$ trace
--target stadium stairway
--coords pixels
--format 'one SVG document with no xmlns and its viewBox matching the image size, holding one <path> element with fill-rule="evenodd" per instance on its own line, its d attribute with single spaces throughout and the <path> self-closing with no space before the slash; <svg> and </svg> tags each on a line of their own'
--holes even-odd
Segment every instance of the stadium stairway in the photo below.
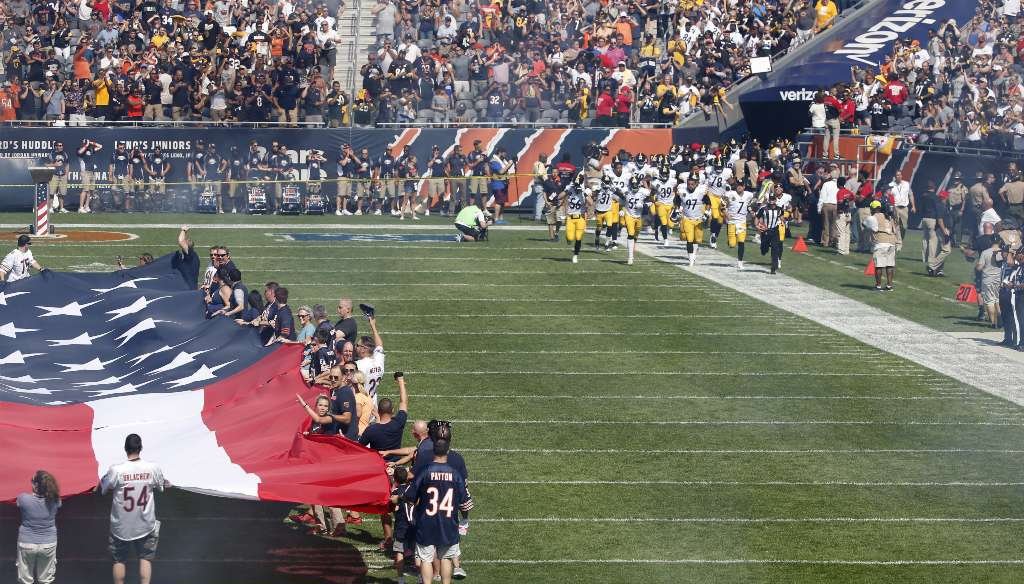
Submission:
<svg viewBox="0 0 1024 584">
<path fill-rule="evenodd" d="M 337 27 L 340 39 L 338 45 L 337 60 L 334 72 L 334 79 L 340 81 L 342 87 L 353 100 L 356 92 L 361 86 L 360 66 L 366 62 L 368 53 L 375 48 L 375 17 L 372 12 L 374 4 L 371 0 L 355 0 L 339 14 Z"/>
</svg>

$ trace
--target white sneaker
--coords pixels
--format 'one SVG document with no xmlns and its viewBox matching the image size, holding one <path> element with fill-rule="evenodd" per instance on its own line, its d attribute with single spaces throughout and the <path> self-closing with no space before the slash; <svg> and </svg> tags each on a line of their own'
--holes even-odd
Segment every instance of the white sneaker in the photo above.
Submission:
<svg viewBox="0 0 1024 584">
<path fill-rule="evenodd" d="M 453 569 L 452 575 L 453 579 L 459 580 L 466 579 L 467 575 L 464 569 L 460 566 Z"/>
<path fill-rule="evenodd" d="M 341 214 L 345 216 L 351 216 L 354 214 L 347 209 L 344 209 Z"/>
<path fill-rule="evenodd" d="M 222 209 L 221 208 L 218 212 L 218 214 L 225 214 L 224 210 Z"/>
<path fill-rule="evenodd" d="M 335 215 L 338 216 L 344 215 L 343 214 L 342 210 L 339 209 L 335 211 Z"/>
<path fill-rule="evenodd" d="M 428 207 L 424 212 L 424 216 L 428 216 L 430 215 L 430 211 Z"/>
<path fill-rule="evenodd" d="M 363 214 L 361 209 L 357 209 L 357 211 L 353 214 L 359 216 Z"/>
<path fill-rule="evenodd" d="M 65 207 L 61 207 L 59 210 L 60 213 L 69 213 L 69 212 Z"/>
<path fill-rule="evenodd" d="M 237 208 L 233 208 L 231 212 L 232 214 L 236 214 L 237 212 Z"/>
<path fill-rule="evenodd" d="M 662 244 L 663 247 L 668 247 L 670 243 L 670 242 L 668 238 L 665 238 Z"/>
<path fill-rule="evenodd" d="M 374 215 L 378 216 L 382 215 L 382 213 L 380 209 L 378 209 L 374 211 Z"/>
<path fill-rule="evenodd" d="M 417 221 L 421 218 L 413 214 L 412 219 Z"/>
<path fill-rule="evenodd" d="M 579 262 L 579 258 L 577 255 L 573 255 L 572 258 L 572 263 L 576 264 Z"/>
<path fill-rule="evenodd" d="M 713 249 L 717 249 L 717 241 L 714 241 L 710 243 L 710 247 Z"/>
<path fill-rule="evenodd" d="M 399 211 L 392 209 L 390 213 L 391 213 L 392 216 L 400 216 L 401 214 Z"/>
<path fill-rule="evenodd" d="M 690 257 L 689 255 L 688 263 L 690 267 L 693 267 L 695 265 L 695 261 L 696 259 L 695 255 L 691 255 Z"/>
<path fill-rule="evenodd" d="M 634 258 L 631 257 L 627 259 L 627 265 L 633 265 L 634 263 Z"/>
<path fill-rule="evenodd" d="M 742 270 L 744 269 L 744 265 L 743 261 L 737 261 L 737 268 L 738 270 Z"/>
<path fill-rule="evenodd" d="M 781 269 L 782 265 L 781 260 L 781 258 L 780 258 L 777 263 L 777 268 L 780 269 Z"/>
</svg>

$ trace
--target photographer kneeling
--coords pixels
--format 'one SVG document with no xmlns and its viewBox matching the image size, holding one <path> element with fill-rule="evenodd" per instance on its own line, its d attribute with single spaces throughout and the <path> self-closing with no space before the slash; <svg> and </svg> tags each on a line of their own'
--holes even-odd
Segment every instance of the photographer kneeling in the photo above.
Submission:
<svg viewBox="0 0 1024 584">
<path fill-rule="evenodd" d="M 463 208 L 457 215 L 455 221 L 455 227 L 460 233 L 456 235 L 456 241 L 478 241 L 487 240 L 487 228 L 489 224 L 489 214 L 482 210 L 475 204 L 470 204 Z"/>
</svg>

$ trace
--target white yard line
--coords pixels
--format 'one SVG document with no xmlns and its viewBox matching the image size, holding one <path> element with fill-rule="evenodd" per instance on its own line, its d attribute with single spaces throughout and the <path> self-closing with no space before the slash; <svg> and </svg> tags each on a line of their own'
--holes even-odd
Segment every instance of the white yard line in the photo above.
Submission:
<svg viewBox="0 0 1024 584">
<path fill-rule="evenodd" d="M 966 400 L 960 396 L 864 396 L 844 395 L 806 396 L 740 395 L 719 396 L 707 395 L 624 395 L 620 394 L 602 395 L 575 395 L 571 394 L 551 395 L 536 394 L 506 395 L 496 394 L 468 395 L 446 394 L 410 394 L 410 397 L 418 398 L 451 400 L 456 399 L 532 400 L 560 399 L 573 400 L 661 400 L 728 401 L 732 400 L 745 401 L 788 401 L 792 400 L 803 401 L 813 401 L 817 400 L 830 401 L 860 400 L 871 401 L 923 401 L 954 400 L 958 402 L 977 402 L 978 400 Z"/>
<path fill-rule="evenodd" d="M 621 421 L 609 420 L 588 420 L 556 419 L 536 420 L 514 419 L 460 419 L 452 421 L 464 424 L 497 425 L 544 425 L 554 427 L 568 425 L 594 426 L 609 425 L 666 426 L 676 425 L 681 426 L 799 426 L 803 425 L 836 426 L 895 426 L 899 427 L 928 426 L 939 426 L 948 427 L 963 426 L 1024 427 L 1024 423 L 945 420 L 776 420 L 625 420 Z"/>
<path fill-rule="evenodd" d="M 813 352 L 795 351 L 744 351 L 712 350 L 708 351 L 696 350 L 691 351 L 683 350 L 616 350 L 612 351 L 606 350 L 565 350 L 539 351 L 517 350 L 388 350 L 387 354 L 411 354 L 415 355 L 426 354 L 450 354 L 521 355 L 588 355 L 595 354 L 611 356 L 626 354 L 653 355 L 751 355 L 768 356 L 772 355 L 787 356 L 797 355 L 802 356 L 828 356 L 832 355 L 853 356 L 876 356 L 884 358 L 886 354 L 878 355 L 874 350 Z"/>
<path fill-rule="evenodd" d="M 475 488 L 480 485 L 499 486 L 548 485 L 565 486 L 614 486 L 637 487 L 664 486 L 695 487 L 718 487 L 723 486 L 746 487 L 886 487 L 954 487 L 958 488 L 969 487 L 999 488 L 1024 486 L 1024 482 L 976 481 L 812 481 L 771 481 L 683 480 L 475 480 L 470 481 Z"/>
<path fill-rule="evenodd" d="M 533 448 L 458 448 L 459 453 L 528 454 L 626 454 L 631 456 L 668 454 L 677 455 L 836 455 L 912 454 L 1024 454 L 1024 450 L 1008 449 L 791 449 L 669 449 L 665 450 L 661 449 L 644 450 L 640 449 L 555 449 Z"/>
<path fill-rule="evenodd" d="M 631 332 L 603 331 L 599 333 L 578 331 L 530 331 L 514 332 L 494 330 L 488 331 L 387 331 L 384 336 L 391 335 L 433 336 L 467 335 L 495 337 L 506 336 L 584 336 L 592 337 L 621 336 L 651 337 L 656 336 L 680 336 L 684 337 L 703 336 L 778 337 L 823 337 L 828 338 L 834 335 L 830 332 L 794 332 L 790 333 L 770 331 L 761 332 L 743 331 L 702 331 L 652 332 Z M 450 299 L 456 301 L 459 299 Z"/>
<path fill-rule="evenodd" d="M 905 377 L 926 377 L 929 373 L 912 369 L 890 369 L 862 372 L 829 372 L 807 371 L 744 372 L 730 371 L 648 371 L 552 371 L 530 370 L 488 370 L 474 371 L 452 370 L 406 370 L 405 373 L 420 375 L 485 375 L 489 376 L 508 375 L 582 376 L 678 376 L 753 377 L 795 376 L 800 377 L 869 377 L 890 376 L 897 373 Z"/>
<path fill-rule="evenodd" d="M 943 559 L 919 560 L 906 559 L 886 560 L 801 559 L 760 559 L 756 558 L 710 559 L 697 558 L 681 559 L 640 559 L 620 558 L 572 559 L 563 558 L 559 559 L 466 559 L 461 562 L 467 565 L 653 565 L 786 565 L 835 566 L 877 566 L 881 567 L 904 566 L 1010 566 L 1024 565 L 1024 559 L 997 559 L 975 560 Z"/>
<path fill-rule="evenodd" d="M 379 223 L 345 223 L 340 221 L 335 224 L 317 223 L 189 223 L 192 230 L 208 229 L 277 230 L 284 229 L 307 230 L 336 230 L 340 231 L 351 230 L 423 231 L 449 231 L 456 234 L 453 224 L 385 222 Z M 57 223 L 59 230 L 80 229 L 179 229 L 182 223 L 61 223 Z M 496 225 L 491 228 L 496 232 L 503 231 L 524 231 L 547 232 L 547 225 Z M 0 223 L 0 229 L 16 229 L 25 227 L 25 223 Z M 449 218 L 453 223 L 455 218 Z"/>
<path fill-rule="evenodd" d="M 641 243 L 638 247 L 640 252 L 667 262 L 693 274 L 761 300 L 768 300 L 772 305 L 895 355 L 1019 405 L 1024 405 L 1024 389 L 1013 381 L 1024 378 L 1024 364 L 1001 357 L 1000 353 L 908 320 L 782 274 L 771 276 L 762 266 L 750 266 L 741 272 L 736 269 L 734 258 L 716 250 L 701 248 L 696 267 L 686 267 L 680 249 Z M 865 363 L 864 368 L 870 368 L 873 364 Z"/>
<path fill-rule="evenodd" d="M 641 523 L 742 524 L 778 524 L 801 523 L 823 524 L 838 523 L 846 524 L 857 523 L 1024 523 L 1024 517 L 842 517 L 809 517 L 805 518 L 771 517 L 759 518 L 701 517 L 663 518 L 601 517 L 597 518 L 563 517 L 481 518 L 473 517 L 470 523 L 620 523 L 624 524 Z"/>
</svg>

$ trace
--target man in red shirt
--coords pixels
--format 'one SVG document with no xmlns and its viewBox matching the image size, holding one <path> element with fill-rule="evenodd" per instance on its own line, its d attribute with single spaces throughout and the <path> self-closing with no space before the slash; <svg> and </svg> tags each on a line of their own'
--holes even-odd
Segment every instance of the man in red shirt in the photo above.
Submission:
<svg viewBox="0 0 1024 584">
<path fill-rule="evenodd" d="M 839 189 L 836 196 L 837 204 L 837 215 L 835 225 L 837 244 L 837 251 L 839 255 L 848 255 L 850 246 L 851 232 L 850 226 L 852 217 L 855 208 L 856 197 L 854 193 L 846 188 L 846 177 L 839 177 L 837 180 L 837 185 Z"/>
<path fill-rule="evenodd" d="M 618 125 L 624 128 L 628 128 L 630 124 L 630 115 L 634 97 L 630 86 L 624 84 L 620 89 L 616 98 L 615 105 L 615 109 L 618 120 Z"/>
<path fill-rule="evenodd" d="M 892 107 L 894 117 L 898 119 L 905 116 L 905 108 L 903 105 L 909 95 L 909 89 L 894 72 L 883 90 L 883 97 Z"/>
<path fill-rule="evenodd" d="M 823 100 L 826 112 L 825 130 L 823 146 L 826 156 L 828 155 L 830 139 L 832 144 L 831 150 L 833 159 L 840 159 L 839 151 L 841 116 L 843 107 L 842 102 L 833 95 L 834 92 L 827 92 Z"/>
<path fill-rule="evenodd" d="M 615 101 L 611 94 L 610 88 L 605 86 L 599 95 L 596 104 L 596 115 L 593 126 L 598 127 L 610 127 L 615 125 L 612 117 Z"/>
</svg>

